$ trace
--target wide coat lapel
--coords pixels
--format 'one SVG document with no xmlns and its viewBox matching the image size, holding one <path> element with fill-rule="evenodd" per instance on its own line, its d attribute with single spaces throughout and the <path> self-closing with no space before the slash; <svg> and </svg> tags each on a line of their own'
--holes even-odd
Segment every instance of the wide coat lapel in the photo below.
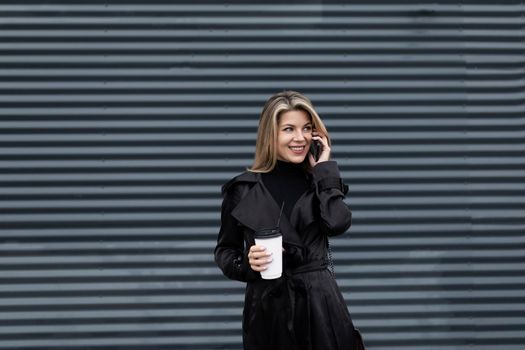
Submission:
<svg viewBox="0 0 525 350">
<path fill-rule="evenodd" d="M 310 190 L 302 196 L 298 201 L 296 205 L 292 211 L 291 216 L 289 221 L 291 225 L 301 232 L 305 232 L 306 229 L 311 223 L 315 221 L 314 209 L 313 204 L 316 200 L 314 190 Z"/>
<path fill-rule="evenodd" d="M 239 202 L 236 207 L 232 210 L 232 216 L 236 218 L 238 222 L 254 231 L 276 227 L 279 220 L 280 208 L 263 184 L 259 174 L 257 174 L 257 182 Z M 285 215 L 282 215 L 279 226 L 283 234 L 283 243 L 285 243 L 303 248 L 303 244 L 299 235 Z"/>
</svg>

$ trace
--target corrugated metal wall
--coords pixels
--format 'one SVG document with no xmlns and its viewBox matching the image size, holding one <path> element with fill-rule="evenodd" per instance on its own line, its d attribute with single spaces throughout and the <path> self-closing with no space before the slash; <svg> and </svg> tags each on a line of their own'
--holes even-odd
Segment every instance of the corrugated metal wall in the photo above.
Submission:
<svg viewBox="0 0 525 350">
<path fill-rule="evenodd" d="M 0 349 L 241 349 L 240 325 L 244 285 L 224 279 L 211 260 L 219 223 L 220 185 L 251 163 L 258 115 L 267 96 L 284 89 L 300 89 L 312 98 L 332 133 L 335 154 L 351 191 L 348 200 L 354 211 L 354 227 L 347 235 L 333 241 L 337 276 L 355 321 L 371 350 L 525 349 L 525 6 L 523 1 L 437 1 L 334 4 L 316 2 L 281 5 L 236 3 L 209 4 L 145 1 L 59 1 L 1 1 L 0 16 Z"/>
</svg>

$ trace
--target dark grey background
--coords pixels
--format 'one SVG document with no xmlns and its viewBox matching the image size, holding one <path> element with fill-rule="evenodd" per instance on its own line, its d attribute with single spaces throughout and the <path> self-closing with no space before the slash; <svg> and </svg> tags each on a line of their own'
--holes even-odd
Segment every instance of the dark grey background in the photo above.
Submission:
<svg viewBox="0 0 525 350">
<path fill-rule="evenodd" d="M 0 349 L 241 349 L 240 326 L 244 285 L 224 279 L 213 262 L 212 254 L 219 225 L 220 185 L 252 163 L 258 116 L 266 98 L 278 91 L 294 88 L 309 95 L 332 133 L 334 155 L 351 190 L 347 199 L 354 212 L 354 226 L 345 236 L 332 240 L 337 277 L 356 325 L 362 330 L 369 350 L 523 350 L 525 342 L 525 79 L 525 6 L 523 1 L 489 1 L 321 2 L 288 2 L 284 5 L 242 2 L 96 1 L 2 1 L 0 8 Z"/>
</svg>

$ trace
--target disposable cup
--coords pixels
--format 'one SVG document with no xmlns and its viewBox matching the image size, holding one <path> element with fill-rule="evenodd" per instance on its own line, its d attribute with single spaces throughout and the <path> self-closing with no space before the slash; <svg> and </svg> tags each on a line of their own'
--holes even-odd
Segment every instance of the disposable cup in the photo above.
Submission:
<svg viewBox="0 0 525 350">
<path fill-rule="evenodd" d="M 279 229 L 268 229 L 257 231 L 255 234 L 255 241 L 256 245 L 264 246 L 269 254 L 270 252 L 272 260 L 267 266 L 266 270 L 261 271 L 261 277 L 264 279 L 275 279 L 281 277 L 282 273 L 282 235 Z"/>
</svg>

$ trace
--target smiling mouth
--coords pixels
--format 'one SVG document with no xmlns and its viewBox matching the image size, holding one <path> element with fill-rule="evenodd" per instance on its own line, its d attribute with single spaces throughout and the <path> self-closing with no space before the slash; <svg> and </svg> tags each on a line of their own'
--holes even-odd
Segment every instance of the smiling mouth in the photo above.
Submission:
<svg viewBox="0 0 525 350">
<path fill-rule="evenodd" d="M 290 146 L 289 148 L 294 152 L 299 153 L 303 152 L 305 148 L 305 146 Z"/>
</svg>

